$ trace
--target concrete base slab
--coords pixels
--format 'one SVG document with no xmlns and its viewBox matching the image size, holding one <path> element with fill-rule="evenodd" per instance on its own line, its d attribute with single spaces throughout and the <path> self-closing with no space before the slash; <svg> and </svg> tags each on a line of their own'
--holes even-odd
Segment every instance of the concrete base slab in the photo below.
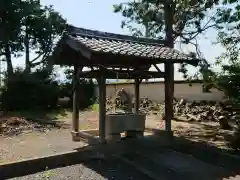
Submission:
<svg viewBox="0 0 240 180">
<path fill-rule="evenodd" d="M 144 132 L 142 131 L 126 131 L 126 137 L 129 138 L 134 138 L 139 137 L 144 135 Z"/>
<path fill-rule="evenodd" d="M 174 137 L 173 131 L 168 132 L 164 130 L 151 128 L 145 128 L 146 133 L 147 132 L 151 132 L 153 135 L 160 136 L 165 138 L 169 138 L 167 139 L 172 140 Z"/>
<path fill-rule="evenodd" d="M 107 138 L 106 136 L 107 140 L 107 143 L 119 142 L 121 139 L 121 134 L 119 133 L 115 133 L 117 134 L 108 134 Z"/>
<path fill-rule="evenodd" d="M 81 141 L 79 137 L 78 138 L 78 134 L 79 132 L 72 131 L 71 133 L 72 135 L 72 141 L 76 142 L 80 142 Z"/>
<path fill-rule="evenodd" d="M 99 143 L 99 137 L 95 135 L 98 135 L 98 130 L 94 129 L 89 129 L 91 130 L 85 130 L 75 133 L 77 132 L 72 132 L 72 138 L 73 140 L 78 142 L 81 141 L 82 141 L 90 145 L 100 144 Z"/>
<path fill-rule="evenodd" d="M 72 138 L 75 142 L 79 142 L 82 141 L 90 145 L 94 145 L 99 144 L 99 130 L 97 129 L 90 129 L 88 130 L 80 130 L 82 131 L 75 133 L 77 132 L 72 132 Z M 152 135 L 152 132 L 133 131 L 128 131 L 125 133 L 118 134 L 118 133 L 106 136 L 106 141 L 107 143 L 114 142 L 118 142 L 122 139 L 120 138 L 129 137 L 133 137 L 138 138 L 140 137 Z"/>
</svg>

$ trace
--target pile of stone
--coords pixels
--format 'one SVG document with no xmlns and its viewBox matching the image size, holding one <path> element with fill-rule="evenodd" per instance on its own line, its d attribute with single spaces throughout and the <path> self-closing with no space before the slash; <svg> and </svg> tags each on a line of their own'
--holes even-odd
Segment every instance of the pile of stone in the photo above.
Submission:
<svg viewBox="0 0 240 180">
<path fill-rule="evenodd" d="M 132 111 L 132 110 L 135 105 L 135 99 L 124 90 L 122 90 L 124 89 L 120 90 L 116 93 L 115 97 L 107 97 L 106 100 L 106 110 L 109 112 L 115 111 L 117 109 L 121 109 L 125 111 Z M 164 109 L 164 108 L 163 104 L 158 104 L 160 103 L 153 102 L 147 98 L 141 98 L 140 101 L 140 112 L 147 114 L 161 114 Z"/>
<path fill-rule="evenodd" d="M 219 122 L 221 126 L 223 129 L 227 129 L 231 128 L 229 124 L 230 123 L 232 123 L 236 125 L 237 123 L 240 119 L 240 108 L 235 107 L 227 101 L 219 102 L 210 101 L 190 102 L 186 102 L 185 100 L 181 99 L 181 100 L 175 103 L 174 106 L 174 113 L 176 117 L 183 117 L 189 121 L 196 121 L 200 122 L 205 121 L 212 121 Z"/>
<path fill-rule="evenodd" d="M 219 102 L 211 101 L 189 102 L 183 99 L 178 100 L 174 99 L 173 105 L 174 111 L 174 117 L 180 118 L 184 119 L 188 121 L 198 121 L 196 122 L 212 121 L 219 122 L 223 129 L 229 129 L 230 127 L 229 122 L 233 122 L 235 123 L 240 120 L 240 107 L 234 107 L 229 101 Z M 123 109 L 124 105 L 128 107 L 128 111 L 134 107 L 135 101 L 126 91 L 122 89 L 115 94 L 117 95 L 113 98 L 107 98 L 107 110 L 110 111 L 114 109 Z M 140 112 L 147 114 L 161 115 L 164 119 L 164 103 L 160 103 L 154 102 L 147 98 L 140 98 Z"/>
<path fill-rule="evenodd" d="M 208 101 L 194 102 L 187 102 L 183 99 L 182 99 L 179 101 L 174 103 L 174 112 L 176 116 L 186 117 L 189 121 L 213 121 L 217 120 L 220 115 L 221 117 L 222 108 L 215 102 L 210 102 L 212 101 L 206 102 Z"/>
<path fill-rule="evenodd" d="M 155 102 L 152 101 L 147 98 L 143 98 L 141 99 L 140 100 L 140 111 L 146 114 L 150 115 L 152 114 L 157 115 L 161 115 L 164 111 L 164 105 L 163 103 L 159 103 Z"/>
<path fill-rule="evenodd" d="M 205 122 L 217 122 L 220 124 L 220 128 L 224 130 L 234 130 L 233 136 L 229 142 L 231 142 L 231 147 L 236 149 L 240 149 L 240 105 L 234 105 L 228 101 L 219 102 L 211 101 L 189 102 L 183 99 L 178 100 L 174 98 L 173 106 L 174 114 L 174 118 L 179 119 L 186 121 Z M 165 106 L 164 103 L 160 103 L 154 102 L 147 98 L 140 98 L 140 112 L 150 115 L 160 115 L 163 119 L 165 118 L 164 111 Z M 108 111 L 118 108 L 122 109 L 123 102 L 130 104 L 134 107 L 135 101 L 130 98 L 124 97 L 121 93 L 117 92 L 119 93 L 113 98 L 107 98 L 107 107 Z"/>
</svg>

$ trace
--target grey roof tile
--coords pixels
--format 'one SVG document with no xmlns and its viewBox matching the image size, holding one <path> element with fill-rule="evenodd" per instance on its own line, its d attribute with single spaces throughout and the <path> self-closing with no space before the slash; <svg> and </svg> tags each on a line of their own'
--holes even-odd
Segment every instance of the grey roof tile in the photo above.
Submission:
<svg viewBox="0 0 240 180">
<path fill-rule="evenodd" d="M 138 57 L 145 58 L 162 59 L 169 60 L 169 59 L 178 61 L 185 60 L 196 60 L 189 56 L 174 49 L 166 47 L 161 40 L 152 39 L 144 38 L 138 38 L 130 36 L 115 34 L 97 31 L 90 30 L 79 28 L 71 27 L 68 33 L 69 37 L 86 46 L 90 50 L 94 52 L 110 53 L 118 55 L 136 56 Z"/>
</svg>

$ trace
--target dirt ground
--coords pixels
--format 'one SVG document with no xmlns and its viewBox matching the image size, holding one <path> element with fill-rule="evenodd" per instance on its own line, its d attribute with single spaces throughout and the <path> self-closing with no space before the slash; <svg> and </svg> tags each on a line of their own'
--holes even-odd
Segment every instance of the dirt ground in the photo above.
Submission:
<svg viewBox="0 0 240 180">
<path fill-rule="evenodd" d="M 72 150 L 72 149 L 81 147 L 87 145 L 82 142 L 72 142 L 71 135 L 71 114 L 67 113 L 64 117 L 60 117 L 59 120 L 63 121 L 64 123 L 70 125 L 63 128 L 50 128 L 44 132 L 27 132 L 20 134 L 16 136 L 0 136 L 0 163 L 2 163 L 19 160 L 27 158 L 37 157 L 57 153 L 68 151 Z M 172 121 L 172 125 L 174 132 L 175 136 L 183 136 L 187 138 L 191 139 L 195 141 L 203 141 L 211 144 L 218 147 L 223 148 L 227 148 L 226 143 L 224 136 L 231 132 L 221 131 L 216 123 L 201 124 L 197 123 L 192 123 L 181 121 Z M 80 129 L 93 129 L 98 128 L 98 113 L 92 111 L 80 112 Z M 157 128 L 164 129 L 164 121 L 161 120 L 159 116 L 152 115 L 147 117 L 146 126 L 148 128 Z"/>
</svg>

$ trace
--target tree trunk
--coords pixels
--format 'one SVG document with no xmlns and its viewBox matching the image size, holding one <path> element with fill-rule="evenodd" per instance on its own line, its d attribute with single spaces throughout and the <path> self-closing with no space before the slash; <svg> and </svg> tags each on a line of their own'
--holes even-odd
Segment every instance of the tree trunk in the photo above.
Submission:
<svg viewBox="0 0 240 180">
<path fill-rule="evenodd" d="M 48 72 L 52 72 L 53 71 L 54 63 L 52 59 L 50 58 L 49 57 L 45 66 L 44 70 Z"/>
<path fill-rule="evenodd" d="M 26 31 L 25 40 L 24 38 L 25 53 L 25 71 L 26 73 L 30 73 L 31 69 L 30 57 L 29 44 L 29 39 L 28 34 Z"/>
<path fill-rule="evenodd" d="M 6 44 L 5 47 L 5 56 L 7 64 L 7 74 L 8 78 L 12 76 L 13 74 L 13 67 L 11 59 L 11 52 L 9 44 Z"/>
</svg>

